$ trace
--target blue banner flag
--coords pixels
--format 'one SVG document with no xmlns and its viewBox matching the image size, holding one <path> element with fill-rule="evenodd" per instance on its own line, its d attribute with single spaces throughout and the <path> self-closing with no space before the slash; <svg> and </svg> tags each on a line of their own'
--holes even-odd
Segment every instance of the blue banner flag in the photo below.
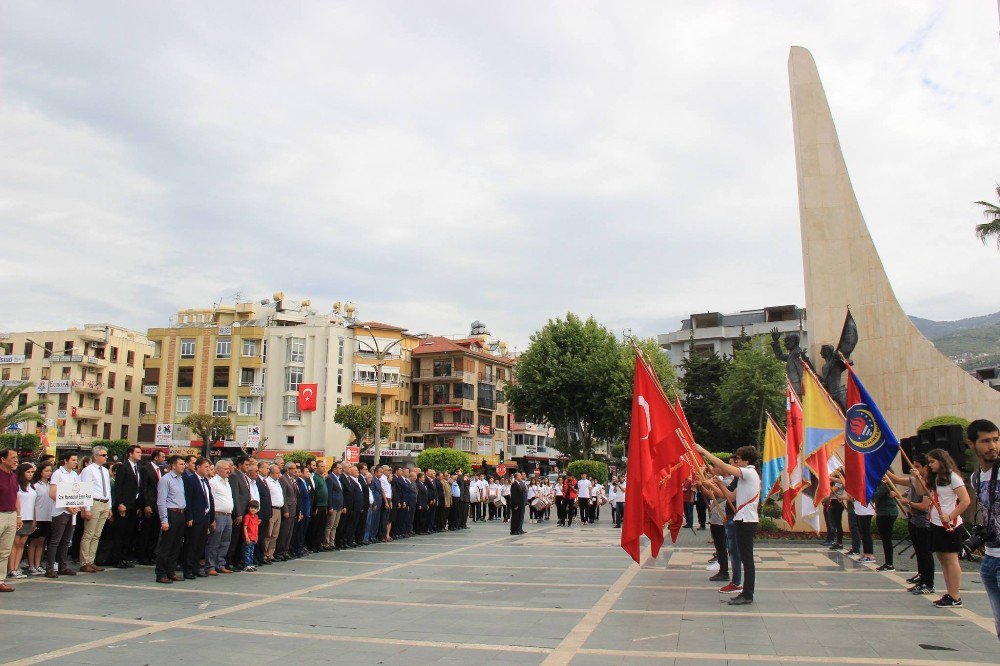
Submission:
<svg viewBox="0 0 1000 666">
<path fill-rule="evenodd" d="M 845 476 L 848 493 L 859 500 L 862 480 L 865 496 L 863 501 L 867 504 L 898 454 L 900 444 L 875 403 L 851 367 L 848 365 L 846 429 Z"/>
</svg>

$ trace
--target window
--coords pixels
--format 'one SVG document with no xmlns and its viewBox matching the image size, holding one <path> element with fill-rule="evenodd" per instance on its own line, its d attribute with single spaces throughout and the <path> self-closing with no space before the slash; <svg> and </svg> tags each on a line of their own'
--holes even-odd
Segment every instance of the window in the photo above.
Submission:
<svg viewBox="0 0 1000 666">
<path fill-rule="evenodd" d="M 44 358 L 48 358 L 52 355 L 53 347 L 53 342 L 45 342 L 44 345 L 45 352 L 43 356 Z"/>
<path fill-rule="evenodd" d="M 495 418 L 495 429 L 500 430 L 505 430 L 505 419 L 503 415 L 497 415 Z"/>
<path fill-rule="evenodd" d="M 105 414 L 113 414 L 113 397 L 107 397 L 106 399 Z"/>
<path fill-rule="evenodd" d="M 262 361 L 266 362 L 267 358 L 267 340 L 263 340 L 261 345 L 262 349 L 262 353 L 261 355 Z"/>
<path fill-rule="evenodd" d="M 445 404 L 449 403 L 449 388 L 448 384 L 433 384 L 433 391 L 434 395 L 433 404 Z"/>
<path fill-rule="evenodd" d="M 126 375 L 125 377 L 124 386 L 124 390 L 127 391 L 131 391 L 132 389 L 132 376 Z"/>
<path fill-rule="evenodd" d="M 27 397 L 28 399 L 27 393 L 22 393 L 18 395 L 18 407 L 21 408 L 25 407 L 27 403 Z"/>
<path fill-rule="evenodd" d="M 490 414 L 479 414 L 478 421 L 478 425 L 481 427 L 485 426 L 486 428 L 490 428 L 492 420 Z"/>
<path fill-rule="evenodd" d="M 338 393 L 342 393 L 343 387 L 343 369 L 338 369 L 337 383 L 336 392 Z"/>
<path fill-rule="evenodd" d="M 495 392 L 496 398 L 496 402 L 501 404 L 506 402 L 505 398 L 505 394 L 503 390 L 498 390 Z"/>
<path fill-rule="evenodd" d="M 0 372 L 0 377 L 3 381 L 7 381 L 10 380 L 10 368 L 3 368 Z"/>
<path fill-rule="evenodd" d="M 461 437 L 461 450 L 465 451 L 470 452 L 474 451 L 474 439 L 470 437 Z"/>
<path fill-rule="evenodd" d="M 468 410 L 461 410 L 459 418 L 459 422 L 465 424 L 473 424 L 474 415 L 472 411 Z"/>
<path fill-rule="evenodd" d="M 128 435 L 129 429 L 128 425 L 122 425 L 121 428 L 121 439 L 128 439 Z"/>
<path fill-rule="evenodd" d="M 185 416 L 191 413 L 191 397 L 178 397 L 176 404 L 176 412 L 178 416 Z"/>
<path fill-rule="evenodd" d="M 122 409 L 122 417 L 130 417 L 130 410 L 131 400 L 123 400 Z"/>
<path fill-rule="evenodd" d="M 285 421 L 300 421 L 300 414 L 298 406 L 298 400 L 297 396 L 285 396 L 283 406 L 283 417 Z"/>
<path fill-rule="evenodd" d="M 479 394 L 478 407 L 481 409 L 496 409 L 496 402 L 494 392 L 494 388 L 492 384 L 484 383 L 480 382 L 479 385 Z"/>
<path fill-rule="evenodd" d="M 289 367 L 285 369 L 285 391 L 297 391 L 299 386 L 302 382 L 303 376 L 303 372 L 302 368 L 296 367 Z"/>
<path fill-rule="evenodd" d="M 227 359 L 231 357 L 231 338 L 218 338 L 216 342 L 216 358 L 221 359 Z"/>
<path fill-rule="evenodd" d="M 178 368 L 177 384 L 178 388 L 191 388 L 193 385 L 193 381 L 194 369 L 190 367 L 186 368 Z"/>
<path fill-rule="evenodd" d="M 338 346 L 338 364 L 344 364 L 344 356 L 345 342 L 343 338 L 340 338 Z"/>
<path fill-rule="evenodd" d="M 300 363 L 304 362 L 304 358 L 305 338 L 288 338 L 286 344 L 286 362 L 293 363 Z"/>
<path fill-rule="evenodd" d="M 450 359 L 444 360 L 435 360 L 433 363 L 433 376 L 435 377 L 450 376 L 452 372 L 452 363 Z"/>
<path fill-rule="evenodd" d="M 466 399 L 470 400 L 474 399 L 474 386 L 470 384 L 463 384 L 454 384 L 454 397 L 457 399 Z"/>
<path fill-rule="evenodd" d="M 109 360 L 113 363 L 118 363 L 118 353 L 119 351 L 117 347 L 111 347 L 110 350 Z M 72 349 L 72 343 L 67 341 L 68 349 Z"/>
<path fill-rule="evenodd" d="M 286 437 L 286 444 L 290 445 L 294 445 L 295 439 L 293 435 L 289 435 L 287 436 Z"/>
<path fill-rule="evenodd" d="M 250 386 L 255 384 L 255 370 L 252 368 L 241 368 L 240 373 L 240 379 L 239 386 Z"/>
<path fill-rule="evenodd" d="M 241 396 L 239 399 L 238 408 L 238 414 L 246 416 L 249 415 L 253 415 L 257 413 L 256 404 L 256 398 L 252 397 Z"/>
<path fill-rule="evenodd" d="M 108 385 L 107 383 L 109 389 L 114 389 L 116 382 L 116 373 L 109 371 L 108 376 Z"/>
<path fill-rule="evenodd" d="M 26 381 L 29 379 L 30 375 L 30 369 L 25 367 L 21 369 L 21 379 L 22 381 Z"/>
<path fill-rule="evenodd" d="M 127 351 L 126 356 L 126 364 L 129 368 L 134 366 L 135 352 L 133 351 Z"/>
<path fill-rule="evenodd" d="M 432 419 L 434 423 L 444 423 L 444 410 L 433 410 L 432 415 L 433 419 Z"/>
<path fill-rule="evenodd" d="M 50 368 L 46 367 L 42 367 L 42 379 L 46 380 L 50 379 Z"/>
<path fill-rule="evenodd" d="M 111 439 L 111 423 L 106 421 L 103 425 L 103 439 Z"/>
<path fill-rule="evenodd" d="M 226 416 L 228 412 L 228 398 L 220 396 L 213 396 L 212 401 L 212 416 Z"/>
<path fill-rule="evenodd" d="M 342 404 L 342 398 L 339 398 L 339 396 L 336 400 L 336 406 L 339 408 Z"/>
<path fill-rule="evenodd" d="M 213 370 L 213 388 L 224 388 L 229 386 L 229 368 L 224 366 L 222 367 L 215 367 Z"/>
<path fill-rule="evenodd" d="M 242 356 L 247 357 L 256 357 L 258 353 L 259 340 L 255 339 L 243 339 L 242 344 Z"/>
<path fill-rule="evenodd" d="M 182 359 L 187 358 L 194 358 L 195 354 L 195 339 L 188 338 L 181 340 L 181 346 L 180 353 Z"/>
<path fill-rule="evenodd" d="M 24 342 L 24 356 L 28 359 L 32 358 L 32 353 L 34 345 L 30 342 Z"/>
</svg>

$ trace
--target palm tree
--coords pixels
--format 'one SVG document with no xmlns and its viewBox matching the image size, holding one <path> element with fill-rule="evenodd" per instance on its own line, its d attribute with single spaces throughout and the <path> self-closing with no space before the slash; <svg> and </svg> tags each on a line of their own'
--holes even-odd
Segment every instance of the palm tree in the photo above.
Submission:
<svg viewBox="0 0 1000 666">
<path fill-rule="evenodd" d="M 1000 206 L 984 201 L 977 201 L 975 203 L 984 207 L 983 213 L 988 222 L 977 225 L 975 231 L 977 238 L 985 245 L 991 238 L 996 240 L 1000 249 Z M 996 192 L 999 199 L 1000 197 L 1000 185 L 997 185 Z"/>
<path fill-rule="evenodd" d="M 0 387 L 0 432 L 6 431 L 9 426 L 25 421 L 43 421 L 44 417 L 34 410 L 38 407 L 49 404 L 49 399 L 38 399 L 20 406 L 17 405 L 19 395 L 35 384 L 31 382 L 23 382 L 17 385 Z"/>
</svg>

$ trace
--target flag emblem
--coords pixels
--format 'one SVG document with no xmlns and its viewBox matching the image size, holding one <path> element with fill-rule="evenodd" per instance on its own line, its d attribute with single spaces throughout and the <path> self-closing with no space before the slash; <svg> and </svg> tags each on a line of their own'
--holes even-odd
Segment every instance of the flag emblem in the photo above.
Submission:
<svg viewBox="0 0 1000 666">
<path fill-rule="evenodd" d="M 853 406 L 847 411 L 847 442 L 851 449 L 859 453 L 866 454 L 876 451 L 885 443 L 885 439 L 871 411 L 866 404 L 861 403 Z"/>
</svg>

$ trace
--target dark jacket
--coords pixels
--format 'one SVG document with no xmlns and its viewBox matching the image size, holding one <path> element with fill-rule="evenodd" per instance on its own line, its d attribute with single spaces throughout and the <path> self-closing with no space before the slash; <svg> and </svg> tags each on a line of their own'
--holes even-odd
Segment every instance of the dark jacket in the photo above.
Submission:
<svg viewBox="0 0 1000 666">
<path fill-rule="evenodd" d="M 401 476 L 394 476 L 391 481 L 391 485 L 393 492 L 392 499 L 394 508 L 401 508 L 406 502 L 406 484 Z"/>
<path fill-rule="evenodd" d="M 258 476 L 255 481 L 258 492 L 260 507 L 257 516 L 261 519 L 262 526 L 269 522 L 273 514 L 270 492 L 264 479 Z"/>
<path fill-rule="evenodd" d="M 428 490 L 425 484 L 418 479 L 414 484 L 416 488 L 417 497 L 416 498 L 416 507 L 419 509 L 429 509 L 429 497 Z"/>
<path fill-rule="evenodd" d="M 157 488 L 160 477 L 157 473 L 157 470 L 151 461 L 143 461 L 140 470 L 142 493 L 142 507 L 153 507 L 153 513 L 156 514 L 157 498 Z"/>
<path fill-rule="evenodd" d="M 344 493 L 340 479 L 337 475 L 331 473 L 325 478 L 328 494 L 328 509 L 340 511 L 344 506 Z"/>
<path fill-rule="evenodd" d="M 307 517 L 311 515 L 312 505 L 312 497 L 310 493 L 309 486 L 305 478 L 300 476 L 296 481 L 299 492 L 297 509 L 299 514 Z"/>
<path fill-rule="evenodd" d="M 194 473 L 182 476 L 185 495 L 186 506 L 184 510 L 186 521 L 203 522 L 207 523 L 214 522 L 215 518 L 214 513 L 215 507 L 211 489 L 207 487 L 207 478 L 202 485 L 203 478 Z"/>
<path fill-rule="evenodd" d="M 408 479 L 404 479 L 405 484 L 404 487 L 404 492 L 405 500 L 409 508 L 413 508 L 417 506 L 418 495 L 416 486 L 416 482 L 411 481 Z"/>
<path fill-rule="evenodd" d="M 460 500 L 467 503 L 470 502 L 470 481 L 467 476 L 463 476 L 459 481 L 460 489 Z"/>
<path fill-rule="evenodd" d="M 143 503 L 144 499 L 141 486 L 142 478 L 141 462 L 137 464 L 136 473 L 133 473 L 131 463 L 127 460 L 120 465 L 111 490 L 112 503 L 111 510 L 117 517 L 117 506 L 125 505 L 127 511 L 133 511 Z"/>
<path fill-rule="evenodd" d="M 428 505 L 432 502 L 437 502 L 437 491 L 435 482 L 429 478 L 425 477 L 423 484 L 426 489 L 428 496 Z"/>
<path fill-rule="evenodd" d="M 380 509 L 384 503 L 383 491 L 381 485 L 381 483 L 378 477 L 373 476 L 370 483 L 368 485 L 373 497 L 374 506 Z"/>
<path fill-rule="evenodd" d="M 445 494 L 450 495 L 450 484 L 446 489 L 445 485 L 440 478 L 435 478 L 434 483 L 436 490 L 436 495 L 438 506 L 445 506 Z"/>
<path fill-rule="evenodd" d="M 234 501 L 234 508 L 232 514 L 233 518 L 242 517 L 247 511 L 247 507 L 251 498 L 247 481 L 248 477 L 243 473 L 238 470 L 234 470 L 229 479 Z"/>
<path fill-rule="evenodd" d="M 350 477 L 346 472 L 343 472 L 340 477 L 344 500 L 344 506 L 350 511 L 355 511 L 355 496 L 357 493 L 356 486 L 351 482 Z"/>
<path fill-rule="evenodd" d="M 510 492 L 510 502 L 511 508 L 518 508 L 523 509 L 526 505 L 526 488 L 521 481 L 515 481 L 511 483 Z"/>
<path fill-rule="evenodd" d="M 283 492 L 284 498 L 284 503 L 282 509 L 283 514 L 287 513 L 292 519 L 297 515 L 298 497 L 298 486 L 286 472 L 280 476 L 278 480 Z"/>
<path fill-rule="evenodd" d="M 361 487 L 360 496 L 355 499 L 355 506 L 358 506 L 362 510 L 368 509 L 370 505 L 369 502 L 368 484 L 365 478 L 359 474 L 355 479 Z"/>
</svg>

